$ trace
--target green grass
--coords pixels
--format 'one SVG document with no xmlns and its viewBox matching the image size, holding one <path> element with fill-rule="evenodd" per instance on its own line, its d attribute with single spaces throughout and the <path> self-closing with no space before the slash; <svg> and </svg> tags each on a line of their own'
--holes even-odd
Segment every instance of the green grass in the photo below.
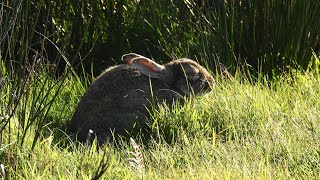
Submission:
<svg viewBox="0 0 320 180">
<path fill-rule="evenodd" d="M 168 108 L 164 105 L 155 112 L 149 123 L 154 127 L 151 131 L 152 137 L 147 141 L 138 136 L 136 140 L 141 147 L 145 165 L 141 175 L 130 163 L 134 157 L 130 152 L 134 151 L 126 139 L 115 144 L 109 143 L 102 147 L 87 144 L 82 145 L 70 139 L 66 134 L 62 133 L 64 125 L 69 121 L 75 106 L 86 86 L 73 76 L 67 76 L 65 80 L 61 79 L 48 79 L 44 86 L 63 83 L 51 106 L 49 114 L 46 118 L 49 123 L 41 128 L 40 136 L 34 144 L 37 131 L 37 123 L 32 124 L 22 143 L 20 134 L 23 130 L 18 126 L 22 113 L 30 110 L 32 104 L 25 93 L 20 101 L 21 107 L 11 119 L 11 123 L 2 134 L 1 162 L 4 166 L 6 177 L 14 179 L 90 179 L 98 173 L 101 163 L 105 165 L 105 172 L 102 178 L 129 179 L 139 179 L 141 176 L 146 179 L 213 179 L 236 179 L 240 178 L 249 179 L 286 179 L 290 178 L 307 179 L 317 179 L 320 174 L 320 107 L 319 74 L 312 72 L 301 73 L 293 71 L 291 75 L 284 75 L 273 81 L 257 80 L 256 84 L 242 78 L 234 78 L 221 75 L 216 76 L 217 84 L 212 93 L 192 99 L 181 107 Z M 7 96 L 6 92 L 10 92 L 12 82 L 8 81 L 1 89 L 2 96 Z M 55 86 L 47 96 L 49 100 L 54 96 Z M 6 102 L 1 100 L 0 107 L 5 107 Z M 43 81 L 47 78 L 39 76 L 39 81 Z M 31 89 L 36 87 L 30 84 Z M 31 97 L 37 93 L 27 96 Z"/>
<path fill-rule="evenodd" d="M 320 10 L 320 2 L 316 0 L 303 1 L 271 0 L 264 1 L 248 0 L 222 0 L 210 1 L 188 0 L 179 1 L 165 0 L 160 2 L 156 0 L 140 1 L 123 0 L 85 1 L 73 1 L 69 0 L 59 1 L 30 0 L 25 1 L 4 1 L 3 14 L 0 29 L 1 50 L 4 59 L 13 60 L 22 63 L 36 51 L 45 56 L 43 57 L 54 64 L 61 54 L 47 41 L 39 33 L 47 37 L 59 47 L 73 65 L 77 65 L 83 62 L 88 70 L 91 64 L 95 65 L 94 71 L 97 75 L 106 67 L 120 62 L 120 57 L 126 52 L 137 52 L 148 57 L 152 57 L 162 62 L 167 62 L 174 58 L 186 57 L 197 60 L 204 64 L 208 64 L 210 68 L 214 69 L 216 64 L 222 63 L 234 72 L 237 64 L 246 62 L 254 68 L 270 74 L 275 71 L 276 75 L 289 67 L 294 68 L 306 69 L 312 56 L 312 51 L 319 41 L 320 29 Z M 24 50 L 17 51 L 20 47 Z M 11 52 L 17 50 L 16 54 Z"/>
<path fill-rule="evenodd" d="M 19 0 L 0 2 L 1 11 L 0 42 L 0 178 L 15 179 L 98 179 L 102 173 L 104 179 L 277 179 L 317 179 L 320 175 L 320 97 L 319 52 L 312 52 L 319 40 L 320 29 L 319 10 L 320 4 L 318 0 L 302 1 L 255 1 L 251 0 L 237 1 L 205 1 L 203 5 L 196 1 L 135 1 L 119 0 L 116 4 L 113 0 L 95 1 L 50 1 Z M 95 73 L 119 62 L 121 55 L 128 52 L 136 52 L 156 59 L 161 63 L 168 61 L 172 58 L 188 57 L 199 61 L 215 74 L 217 84 L 212 93 L 196 97 L 187 101 L 185 105 L 169 107 L 165 105 L 151 112 L 149 133 L 134 137 L 141 148 L 144 159 L 144 168 L 134 164 L 133 148 L 128 139 L 113 143 L 108 143 L 103 147 L 79 143 L 65 133 L 66 127 L 78 102 L 89 84 L 93 79 L 91 75 L 76 73 L 70 64 L 83 64 L 84 67 L 73 67 L 80 72 L 94 64 L 91 72 Z M 224 64 L 228 68 L 221 68 L 220 63 Z"/>
</svg>

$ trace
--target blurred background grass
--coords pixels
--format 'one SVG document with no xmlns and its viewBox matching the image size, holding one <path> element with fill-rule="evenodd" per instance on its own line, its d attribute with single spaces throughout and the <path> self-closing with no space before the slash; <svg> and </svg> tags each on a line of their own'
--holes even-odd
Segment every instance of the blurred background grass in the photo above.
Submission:
<svg viewBox="0 0 320 180">
<path fill-rule="evenodd" d="M 95 75 L 99 73 L 108 66 L 119 63 L 121 55 L 127 52 L 136 52 L 163 62 L 167 62 L 173 58 L 186 57 L 197 60 L 215 70 L 216 63 L 222 63 L 231 71 L 235 71 L 237 65 L 247 63 L 256 71 L 261 71 L 269 74 L 278 73 L 289 68 L 305 69 L 310 62 L 313 48 L 319 51 L 316 46 L 320 38 L 320 3 L 316 0 L 305 1 L 287 0 L 274 1 L 270 0 L 265 1 L 245 0 L 238 1 L 232 0 L 228 1 L 222 0 L 211 1 L 205 0 L 158 1 L 152 0 L 116 0 L 85 0 L 81 1 L 69 0 L 46 1 L 42 0 L 19 0 L 15 1 L 3 1 L 1 5 L 2 12 L 0 32 L 1 40 L 1 59 L 6 65 L 21 64 L 32 59 L 31 57 L 37 52 L 41 53 L 41 58 L 59 65 L 60 69 L 64 67 L 64 63 L 56 63 L 61 57 L 61 53 L 54 46 L 58 46 L 75 68 L 79 66 L 80 62 L 84 62 L 85 68 L 89 73 L 92 64 Z"/>
</svg>

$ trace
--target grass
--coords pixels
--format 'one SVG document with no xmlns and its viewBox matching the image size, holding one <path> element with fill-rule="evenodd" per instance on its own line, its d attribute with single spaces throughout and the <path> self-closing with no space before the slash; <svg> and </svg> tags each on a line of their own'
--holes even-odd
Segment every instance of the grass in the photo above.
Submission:
<svg viewBox="0 0 320 180">
<path fill-rule="evenodd" d="M 288 67 L 306 69 L 312 56 L 312 49 L 315 50 L 320 38 L 320 21 L 318 21 L 320 4 L 318 0 L 302 1 L 288 1 L 284 0 L 276 1 L 269 0 L 265 1 L 246 0 L 240 1 L 231 0 L 201 1 L 192 0 L 174 1 L 166 0 L 160 2 L 155 0 L 143 1 L 120 0 L 116 2 L 112 0 L 96 1 L 55 1 L 33 0 L 4 1 L 3 6 L 0 31 L 1 48 L 4 59 L 13 59 L 18 62 L 25 61 L 26 54 L 32 56 L 35 51 L 44 51 L 44 58 L 53 63 L 61 56 L 61 52 L 57 51 L 52 44 L 40 37 L 38 33 L 44 35 L 59 47 L 73 65 L 84 63 L 87 71 L 91 64 L 95 65 L 94 71 L 97 76 L 103 69 L 120 61 L 120 57 L 127 52 L 138 52 L 148 57 L 153 57 L 159 61 L 166 62 L 174 58 L 188 57 L 209 65 L 213 70 L 216 64 L 214 58 L 219 57 L 219 61 L 234 71 L 239 62 L 247 62 L 256 70 L 262 67 L 265 73 L 280 73 Z"/>
<path fill-rule="evenodd" d="M 26 98 L 22 97 L 21 102 L 22 106 L 11 119 L 11 123 L 2 134 L 1 162 L 4 166 L 6 178 L 14 179 L 90 179 L 97 175 L 100 170 L 104 171 L 102 178 L 129 179 L 186 179 L 239 179 L 286 179 L 290 178 L 307 179 L 317 179 L 320 174 L 320 153 L 319 149 L 320 139 L 320 104 L 318 100 L 320 96 L 320 77 L 317 73 L 293 71 L 291 75 L 284 75 L 272 81 L 258 80 L 255 84 L 243 78 L 220 75 L 216 76 L 217 84 L 212 93 L 192 99 L 182 107 L 176 106 L 169 108 L 164 105 L 156 111 L 150 121 L 150 126 L 154 125 L 152 131 L 152 137 L 146 142 L 141 136 L 135 137 L 142 151 L 145 166 L 141 174 L 131 163 L 135 157 L 131 154 L 134 150 L 126 139 L 115 144 L 109 143 L 102 147 L 87 144 L 83 145 L 72 140 L 62 132 L 64 125 L 70 118 L 77 102 L 85 89 L 80 80 L 71 75 L 64 79 L 48 79 L 45 84 L 63 84 L 50 108 L 48 124 L 43 127 L 39 137 L 34 144 L 37 133 L 36 123 L 32 124 L 21 145 L 21 140 L 19 124 L 19 117 L 26 107 L 27 113 L 33 104 Z M 2 96 L 7 96 L 6 92 L 10 92 L 12 82 L 8 81 L 1 89 Z M 5 107 L 5 101 L 0 101 L 0 107 Z M 39 80 L 43 82 L 47 78 L 39 76 Z M 51 93 L 48 97 L 55 94 L 54 87 Z M 34 88 L 32 83 L 29 88 Z"/>
<path fill-rule="evenodd" d="M 319 44 L 320 21 L 318 21 L 320 4 L 318 0 L 306 1 L 270 1 L 258 2 L 250 0 L 240 1 L 179 1 L 135 1 L 119 0 L 116 4 L 113 0 L 97 1 L 27 1 L 19 0 L 0 2 L 0 179 L 194 179 L 317 179 L 320 175 L 320 117 L 319 52 L 313 52 Z M 123 53 L 133 51 L 154 58 L 162 63 L 173 58 L 187 57 L 197 60 L 215 73 L 217 84 L 212 93 L 196 97 L 187 101 L 185 105 L 169 107 L 165 104 L 151 112 L 152 116 L 149 122 L 150 132 L 133 138 L 141 148 L 133 147 L 127 139 L 100 147 L 95 144 L 81 144 L 75 141 L 65 133 L 66 125 L 69 121 L 76 106 L 88 85 L 93 79 L 91 75 L 75 73 L 89 68 L 92 62 L 95 67 L 90 72 L 96 73 L 107 66 L 116 64 Z M 82 64 L 88 66 L 80 67 L 74 72 L 70 64 Z M 139 164 L 138 151 L 142 152 L 144 165 Z M 227 68 L 220 70 L 219 63 L 224 64 Z M 246 67 L 252 67 L 249 74 Z"/>
</svg>

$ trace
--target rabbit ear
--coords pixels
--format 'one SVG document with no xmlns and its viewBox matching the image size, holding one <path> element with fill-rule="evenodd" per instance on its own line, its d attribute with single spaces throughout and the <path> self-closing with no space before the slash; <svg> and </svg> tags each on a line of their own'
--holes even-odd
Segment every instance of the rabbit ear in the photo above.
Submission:
<svg viewBox="0 0 320 180">
<path fill-rule="evenodd" d="M 159 64 L 158 64 L 150 59 L 142 56 L 143 57 L 137 57 L 132 59 L 131 62 L 132 66 L 133 66 L 141 73 L 152 78 L 162 78 L 163 74 L 163 70 L 165 70 L 165 67 Z"/>
<path fill-rule="evenodd" d="M 131 64 L 132 59 L 138 57 L 144 57 L 144 56 L 134 53 L 127 53 L 129 54 L 124 54 L 121 59 L 122 59 L 122 61 L 128 64 Z"/>
</svg>

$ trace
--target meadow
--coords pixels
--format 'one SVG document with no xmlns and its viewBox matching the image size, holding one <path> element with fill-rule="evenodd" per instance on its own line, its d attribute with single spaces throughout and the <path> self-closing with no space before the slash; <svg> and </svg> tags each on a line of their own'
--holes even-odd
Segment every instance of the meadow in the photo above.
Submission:
<svg viewBox="0 0 320 180">
<path fill-rule="evenodd" d="M 5 1 L 1 3 L 0 56 L 0 178 L 5 179 L 318 179 L 320 175 L 320 77 L 319 62 L 320 10 L 320 4 L 317 0 L 307 1 L 266 1 L 262 3 L 249 0 L 243 1 L 162 1 L 99 1 L 19 1 Z M 133 136 L 135 143 L 126 138 L 100 146 L 95 143 L 80 143 L 66 133 L 66 127 L 83 93 L 99 72 L 109 66 L 120 63 L 121 55 L 128 52 L 137 52 L 164 62 L 172 58 L 187 57 L 194 59 L 209 69 L 217 83 L 210 93 L 187 99 L 183 106 L 176 104 L 170 107 L 164 103 L 151 111 L 151 116 L 148 121 L 149 131 Z M 143 161 L 136 156 L 135 145 L 138 145 L 143 156 Z"/>
</svg>

